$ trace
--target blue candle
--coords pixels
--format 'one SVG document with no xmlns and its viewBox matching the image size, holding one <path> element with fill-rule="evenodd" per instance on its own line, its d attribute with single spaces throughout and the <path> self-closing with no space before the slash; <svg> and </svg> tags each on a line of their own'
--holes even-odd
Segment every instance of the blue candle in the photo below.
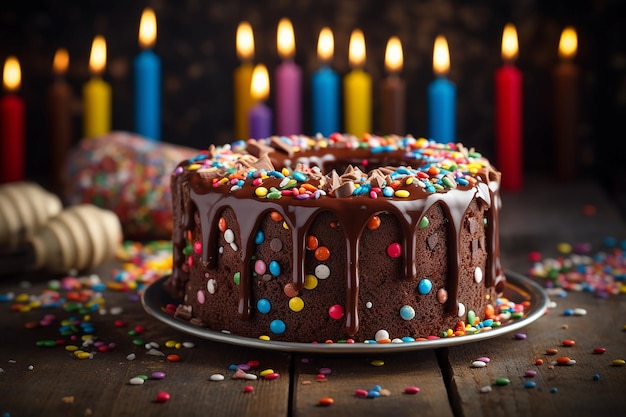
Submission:
<svg viewBox="0 0 626 417">
<path fill-rule="evenodd" d="M 437 141 L 446 143 L 455 140 L 455 113 L 456 87 L 445 75 L 449 69 L 449 54 L 447 42 L 443 36 L 438 36 L 435 42 L 433 61 L 433 66 L 437 77 L 429 86 L 428 91 L 429 115 L 428 119 L 429 123 L 429 138 Z"/>
<path fill-rule="evenodd" d="M 258 139 L 262 138 L 266 138 L 272 135 L 272 111 L 265 105 L 265 101 L 269 95 L 269 76 L 266 66 L 262 64 L 257 64 L 253 70 L 250 90 L 252 99 L 257 103 L 252 107 L 248 113 L 249 137 Z"/>
<path fill-rule="evenodd" d="M 133 64 L 134 74 L 134 89 L 135 111 L 134 124 L 136 133 L 153 140 L 160 140 L 161 133 L 160 112 L 160 89 L 161 65 L 159 57 L 150 49 L 156 40 L 156 19 L 153 11 L 148 8 L 143 11 L 140 25 L 139 38 L 140 45 L 144 48 L 135 59 Z"/>
<path fill-rule="evenodd" d="M 312 132 L 314 135 L 319 133 L 327 137 L 332 134 L 339 131 L 339 75 L 327 64 L 332 58 L 334 47 L 334 40 L 332 32 L 329 28 L 325 27 L 320 32 L 318 43 L 318 58 L 324 63 L 312 76 L 311 83 L 312 113 Z"/>
<path fill-rule="evenodd" d="M 327 137 L 331 134 L 339 131 L 339 78 L 336 72 L 327 66 L 324 66 L 312 75 L 312 130 L 314 135 L 320 133 Z"/>
</svg>

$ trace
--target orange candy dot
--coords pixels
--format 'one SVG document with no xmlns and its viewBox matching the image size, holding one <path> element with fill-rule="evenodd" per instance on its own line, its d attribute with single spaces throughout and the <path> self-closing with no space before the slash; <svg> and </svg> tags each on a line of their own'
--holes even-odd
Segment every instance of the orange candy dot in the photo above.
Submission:
<svg viewBox="0 0 626 417">
<path fill-rule="evenodd" d="M 543 365 L 544 362 L 543 359 L 539 359 L 541 358 L 537 359 L 536 358 L 535 363 L 537 365 Z"/>
<path fill-rule="evenodd" d="M 179 355 L 173 354 L 171 354 L 166 357 L 166 359 L 170 362 L 179 362 L 181 359 Z"/>
<path fill-rule="evenodd" d="M 315 250 L 314 255 L 316 259 L 320 261 L 324 261 L 328 259 L 330 256 L 330 252 L 328 248 L 324 246 L 320 246 Z"/>
<path fill-rule="evenodd" d="M 318 240 L 315 236 L 311 235 L 310 235 L 308 236 L 307 237 L 306 244 L 306 248 L 309 250 L 313 250 L 317 249 L 319 244 Z"/>
<path fill-rule="evenodd" d="M 570 362 L 570 358 L 566 356 L 561 357 L 557 358 L 556 362 L 561 365 L 568 364 Z"/>
<path fill-rule="evenodd" d="M 381 221 L 379 217 L 377 216 L 372 216 L 369 220 L 367 224 L 367 228 L 371 230 L 375 230 L 378 229 L 381 223 Z"/>
<path fill-rule="evenodd" d="M 292 283 L 287 283 L 284 287 L 284 289 L 283 289 L 286 296 L 290 298 L 296 297 L 298 295 L 298 291 L 294 288 Z"/>
<path fill-rule="evenodd" d="M 219 221 L 218 222 L 218 227 L 221 232 L 223 232 L 226 230 L 227 226 L 227 225 L 226 221 L 224 217 L 220 217 Z"/>
<path fill-rule="evenodd" d="M 275 211 L 272 211 L 270 215 L 271 219 L 277 222 L 283 220 L 283 218 L 281 214 Z"/>
</svg>

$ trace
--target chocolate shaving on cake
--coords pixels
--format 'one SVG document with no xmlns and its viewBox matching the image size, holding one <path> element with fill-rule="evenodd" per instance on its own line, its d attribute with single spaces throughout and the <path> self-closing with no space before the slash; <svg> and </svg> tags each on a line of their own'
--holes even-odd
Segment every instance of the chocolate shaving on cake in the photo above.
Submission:
<svg viewBox="0 0 626 417">
<path fill-rule="evenodd" d="M 287 154 L 289 157 L 293 157 L 294 153 L 294 148 L 290 145 L 281 140 L 278 136 L 273 136 L 270 140 L 270 146 L 275 149 L 282 152 Z"/>
<path fill-rule="evenodd" d="M 216 167 L 211 167 L 207 168 L 201 168 L 197 170 L 198 175 L 202 178 L 206 179 L 213 178 L 222 177 L 225 175 L 226 171 L 225 169 Z"/>
<path fill-rule="evenodd" d="M 258 158 L 259 158 L 263 155 L 274 151 L 274 148 L 264 144 L 259 141 L 253 139 L 249 139 L 246 143 L 246 151 L 250 154 Z"/>
<path fill-rule="evenodd" d="M 192 316 L 192 306 L 190 305 L 179 304 L 177 308 L 176 309 L 174 316 L 185 320 L 190 320 Z"/>
<path fill-rule="evenodd" d="M 350 181 L 346 181 L 341 185 L 337 188 L 333 189 L 332 192 L 335 197 L 342 198 L 351 196 L 355 189 L 354 182 Z"/>
<path fill-rule="evenodd" d="M 276 170 L 270 159 L 267 153 L 266 153 L 259 157 L 258 159 L 253 165 L 254 168 L 258 170 L 272 171 Z"/>
</svg>

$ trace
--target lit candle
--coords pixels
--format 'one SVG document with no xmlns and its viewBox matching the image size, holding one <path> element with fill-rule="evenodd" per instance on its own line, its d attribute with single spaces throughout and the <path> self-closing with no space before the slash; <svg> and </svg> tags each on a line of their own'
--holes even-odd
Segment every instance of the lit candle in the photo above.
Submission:
<svg viewBox="0 0 626 417">
<path fill-rule="evenodd" d="M 332 31 L 328 27 L 324 27 L 320 32 L 318 40 L 317 50 L 318 58 L 322 64 L 318 70 L 312 75 L 311 84 L 312 112 L 312 130 L 314 135 L 319 133 L 327 137 L 333 133 L 339 131 L 339 78 L 337 74 L 330 66 L 334 51 L 334 39 Z"/>
<path fill-rule="evenodd" d="M 579 122 L 579 69 L 573 61 L 577 51 L 577 35 L 575 29 L 570 26 L 563 30 L 559 44 L 559 53 L 560 61 L 555 69 L 554 78 L 555 112 L 554 123 L 555 147 L 554 152 L 556 163 L 556 173 L 559 179 L 566 180 L 573 179 L 577 174 L 579 158 L 579 145 L 577 137 Z"/>
<path fill-rule="evenodd" d="M 433 61 L 433 67 L 436 78 L 429 86 L 428 90 L 429 102 L 429 137 L 439 142 L 449 142 L 455 140 L 455 111 L 456 89 L 455 85 L 446 78 L 450 65 L 450 56 L 447 41 L 445 37 L 440 35 L 436 39 L 434 44 Z"/>
<path fill-rule="evenodd" d="M 234 129 L 236 138 L 243 141 L 249 137 L 248 114 L 253 104 L 251 93 L 251 82 L 253 69 L 254 47 L 255 49 L 252 27 L 248 22 L 241 22 L 238 26 L 236 34 L 236 52 L 242 64 L 234 70 L 234 106 L 235 124 Z"/>
<path fill-rule="evenodd" d="M 276 69 L 275 73 L 276 93 L 275 101 L 276 121 L 276 130 L 278 135 L 285 135 L 298 134 L 302 133 L 301 118 L 301 68 L 294 62 L 295 48 L 294 30 L 290 20 L 284 18 L 279 21 L 277 36 L 277 44 L 278 52 L 283 61 Z"/>
<path fill-rule="evenodd" d="M 83 86 L 84 114 L 84 136 L 88 138 L 98 136 L 110 132 L 111 128 L 111 88 L 109 84 L 103 80 L 101 75 L 104 71 L 106 64 L 106 44 L 105 39 L 99 35 L 93 39 L 89 62 L 89 66 L 93 77 Z"/>
<path fill-rule="evenodd" d="M 142 14 L 139 29 L 139 44 L 142 50 L 134 60 L 134 91 L 135 109 L 134 120 L 135 132 L 149 139 L 159 140 L 161 135 L 160 109 L 161 89 L 161 63 L 159 58 L 152 49 L 156 41 L 157 25 L 155 13 L 151 8 L 145 8 Z"/>
<path fill-rule="evenodd" d="M 495 90 L 496 156 L 497 166 L 502 174 L 501 187 L 506 190 L 517 190 L 522 187 L 523 179 L 522 119 L 522 74 L 513 64 L 518 55 L 518 41 L 516 29 L 512 24 L 507 24 L 504 29 L 502 39 L 502 55 L 504 63 L 495 73 Z"/>
<path fill-rule="evenodd" d="M 54 187 L 57 191 L 61 191 L 61 182 L 63 165 L 64 165 L 67 153 L 72 144 L 73 136 L 72 109 L 72 103 L 73 95 L 70 87 L 66 80 L 66 75 L 69 65 L 69 54 L 66 49 L 60 48 L 55 53 L 52 66 L 53 80 L 48 91 L 48 105 L 47 110 L 50 139 L 49 149 L 51 158 L 50 161 L 50 171 Z"/>
<path fill-rule="evenodd" d="M 269 95 L 269 77 L 267 69 L 264 65 L 260 64 L 255 66 L 252 76 L 251 87 L 251 97 L 255 103 L 249 112 L 249 125 L 251 138 L 266 138 L 272 135 L 272 113 L 265 103 Z"/>
<path fill-rule="evenodd" d="M 24 179 L 25 129 L 25 105 L 23 99 L 16 94 L 20 87 L 21 79 L 21 70 L 19 62 L 15 56 L 9 56 L 5 61 L 3 73 L 3 84 L 7 94 L 0 98 L 0 183 L 6 182 L 19 181 Z"/>
<path fill-rule="evenodd" d="M 351 34 L 349 46 L 349 60 L 352 70 L 344 77 L 344 108 L 345 128 L 346 132 L 361 138 L 366 133 L 370 133 L 372 129 L 371 119 L 372 99 L 372 83 L 370 75 L 365 72 L 363 68 L 366 58 L 366 47 L 363 32 L 357 28 Z"/>
<path fill-rule="evenodd" d="M 397 134 L 401 135 L 405 133 L 405 85 L 404 81 L 399 74 L 402 70 L 403 64 L 403 54 L 402 45 L 400 39 L 394 36 L 389 39 L 386 47 L 385 58 L 385 67 L 388 75 L 383 81 L 381 88 L 381 128 L 382 134 Z"/>
</svg>

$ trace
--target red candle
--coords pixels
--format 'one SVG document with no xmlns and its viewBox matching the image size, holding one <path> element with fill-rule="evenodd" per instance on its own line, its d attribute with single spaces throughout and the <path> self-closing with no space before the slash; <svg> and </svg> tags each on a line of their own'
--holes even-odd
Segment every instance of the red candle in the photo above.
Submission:
<svg viewBox="0 0 626 417">
<path fill-rule="evenodd" d="M 523 184 L 523 160 L 522 137 L 522 73 L 513 65 L 518 53 L 518 44 L 516 28 L 511 24 L 507 24 L 504 29 L 502 43 L 502 55 L 505 62 L 495 73 L 495 113 L 496 155 L 497 167 L 502 175 L 501 185 L 503 190 L 515 191 L 521 189 Z"/>
<path fill-rule="evenodd" d="M 24 142 L 25 132 L 25 106 L 23 100 L 15 92 L 19 89 L 21 80 L 21 71 L 18 59 L 10 55 L 5 62 L 3 74 L 3 83 L 7 94 L 0 99 L 0 183 L 4 182 L 19 181 L 24 179 L 24 150 L 25 146 Z"/>
<path fill-rule="evenodd" d="M 72 92 L 70 86 L 66 81 L 65 77 L 69 64 L 69 55 L 66 49 L 60 48 L 55 54 L 53 64 L 53 81 L 48 90 L 48 121 L 50 140 L 49 146 L 50 152 L 50 168 L 51 178 L 55 190 L 61 192 L 61 186 L 62 170 L 66 157 L 68 151 L 72 143 L 73 136 L 72 115 Z"/>
<path fill-rule="evenodd" d="M 579 70 L 573 60 L 577 50 L 577 34 L 573 28 L 569 27 L 563 30 L 559 45 L 559 54 L 561 61 L 554 70 L 554 98 L 555 102 L 554 127 L 555 146 L 554 153 L 557 177 L 562 180 L 571 180 L 576 176 L 579 162 L 579 145 L 577 139 L 579 108 Z"/>
<path fill-rule="evenodd" d="M 405 85 L 404 81 L 399 75 L 402 69 L 403 63 L 403 56 L 402 45 L 399 39 L 395 36 L 390 38 L 387 44 L 385 56 L 385 65 L 388 75 L 383 81 L 381 88 L 381 130 L 383 135 L 390 134 L 396 134 L 401 135 L 405 134 Z"/>
</svg>

